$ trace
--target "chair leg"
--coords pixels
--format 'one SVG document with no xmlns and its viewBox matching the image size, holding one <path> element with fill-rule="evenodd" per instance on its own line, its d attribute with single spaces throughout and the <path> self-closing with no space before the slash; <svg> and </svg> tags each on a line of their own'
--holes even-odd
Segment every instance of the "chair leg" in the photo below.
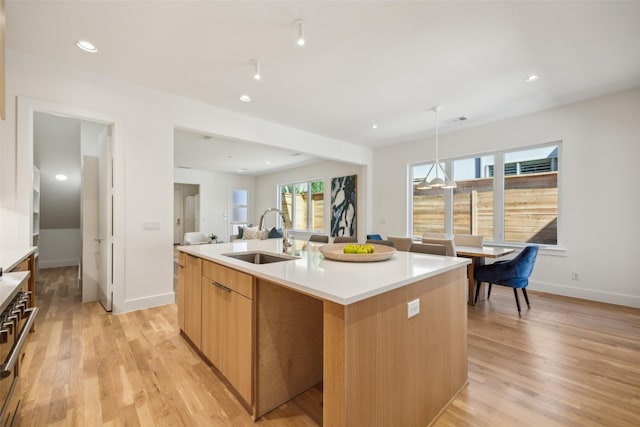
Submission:
<svg viewBox="0 0 640 427">
<path fill-rule="evenodd" d="M 524 288 L 522 288 L 522 290 L 525 300 L 527 304 L 527 306 L 530 310 L 530 305 L 526 289 Z"/>
<path fill-rule="evenodd" d="M 475 290 L 474 305 L 477 303 L 479 295 L 481 284 L 481 282 L 476 281 L 475 286 L 476 284 Z"/>
<path fill-rule="evenodd" d="M 488 290 L 487 299 L 491 298 L 490 297 L 492 286 L 492 285 L 490 282 L 488 285 Z"/>
<path fill-rule="evenodd" d="M 521 308 L 519 298 L 517 292 L 517 288 L 513 288 L 516 302 L 519 316 L 521 316 Z"/>
</svg>

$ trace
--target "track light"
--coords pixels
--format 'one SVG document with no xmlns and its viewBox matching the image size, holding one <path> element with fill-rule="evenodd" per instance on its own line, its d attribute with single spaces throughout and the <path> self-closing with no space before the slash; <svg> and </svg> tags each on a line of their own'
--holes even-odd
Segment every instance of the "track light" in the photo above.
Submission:
<svg viewBox="0 0 640 427">
<path fill-rule="evenodd" d="M 252 62 L 254 66 L 254 74 L 253 76 L 255 80 L 260 80 L 261 78 L 261 71 L 260 62 L 257 60 L 253 60 Z"/>
<path fill-rule="evenodd" d="M 304 26 L 304 21 L 300 19 L 294 22 L 294 23 L 297 27 L 298 31 L 297 38 L 297 43 L 300 47 L 305 45 Z"/>
</svg>

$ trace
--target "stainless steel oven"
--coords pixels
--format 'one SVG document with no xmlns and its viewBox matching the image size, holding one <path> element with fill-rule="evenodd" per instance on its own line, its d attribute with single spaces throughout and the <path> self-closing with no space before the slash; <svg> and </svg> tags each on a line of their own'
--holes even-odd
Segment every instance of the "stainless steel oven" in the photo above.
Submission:
<svg viewBox="0 0 640 427">
<path fill-rule="evenodd" d="M 0 358 L 3 362 L 0 366 L 0 404 L 2 408 L 0 412 L 0 427 L 12 426 L 20 403 L 19 376 L 19 367 L 24 345 L 35 320 L 38 311 L 37 307 L 31 307 L 31 293 L 19 291 L 8 301 L 0 314 Z"/>
</svg>

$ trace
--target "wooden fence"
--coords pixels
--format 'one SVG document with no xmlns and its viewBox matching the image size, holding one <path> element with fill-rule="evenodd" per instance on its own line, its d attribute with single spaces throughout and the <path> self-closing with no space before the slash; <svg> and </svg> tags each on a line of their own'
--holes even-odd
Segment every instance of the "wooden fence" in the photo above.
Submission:
<svg viewBox="0 0 640 427">
<path fill-rule="evenodd" d="M 312 193 L 311 197 L 312 205 L 312 219 L 311 230 L 324 230 L 324 193 Z M 307 207 L 308 203 L 308 198 L 307 194 L 296 194 L 296 209 L 295 216 L 298 230 L 306 228 L 308 213 Z M 293 194 L 288 193 L 283 195 L 281 209 L 285 216 L 288 226 L 291 227 L 292 222 L 292 218 L 291 214 L 293 210 L 292 207 L 293 206 L 292 199 Z M 304 228 L 300 227 L 304 224 Z"/>
<path fill-rule="evenodd" d="M 504 221 L 505 241 L 550 244 L 557 244 L 557 225 L 558 205 L 557 172 L 507 176 L 505 180 Z M 479 234 L 493 240 L 494 195 L 492 178 L 483 178 L 456 182 L 458 186 L 453 192 L 454 234 Z M 425 232 L 444 232 L 444 195 L 442 190 L 414 190 L 413 202 L 414 206 L 413 221 L 414 227 L 413 234 L 418 236 Z"/>
</svg>

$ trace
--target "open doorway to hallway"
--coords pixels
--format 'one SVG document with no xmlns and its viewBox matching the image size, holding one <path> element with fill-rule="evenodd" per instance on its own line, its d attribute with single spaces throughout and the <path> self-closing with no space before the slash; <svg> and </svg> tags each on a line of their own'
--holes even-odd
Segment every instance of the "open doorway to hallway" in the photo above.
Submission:
<svg viewBox="0 0 640 427">
<path fill-rule="evenodd" d="M 33 217 L 33 244 L 38 247 L 38 266 L 42 269 L 71 266 L 78 266 L 78 284 L 81 288 L 83 302 L 100 301 L 108 312 L 112 309 L 112 291 L 109 285 L 110 278 L 110 244 L 112 203 L 111 186 L 111 125 L 57 114 L 33 111 L 33 158 L 34 180 Z"/>
<path fill-rule="evenodd" d="M 184 233 L 200 231 L 200 186 L 196 184 L 188 184 L 174 183 L 174 245 L 184 244 Z"/>
</svg>

